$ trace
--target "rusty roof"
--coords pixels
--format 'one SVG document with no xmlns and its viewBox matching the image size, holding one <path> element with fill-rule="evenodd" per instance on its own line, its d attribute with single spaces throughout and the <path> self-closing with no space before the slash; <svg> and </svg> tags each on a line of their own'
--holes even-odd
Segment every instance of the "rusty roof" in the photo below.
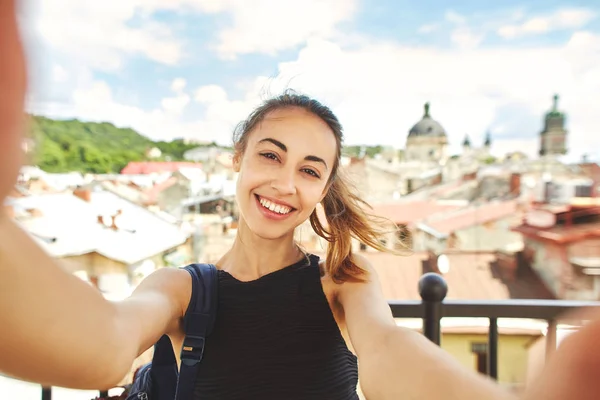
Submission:
<svg viewBox="0 0 600 400">
<path fill-rule="evenodd" d="M 517 201 L 511 200 L 509 201 L 503 201 L 486 203 L 479 205 L 475 205 L 455 211 L 434 215 L 421 223 L 443 235 L 447 235 L 458 230 L 487 223 L 512 216 L 518 216 L 519 207 Z"/>
<path fill-rule="evenodd" d="M 420 221 L 432 215 L 458 209 L 462 207 L 452 203 L 427 200 L 417 200 L 409 202 L 387 203 L 377 204 L 373 205 L 373 213 L 386 218 L 397 224 L 403 224 L 410 225 Z"/>
<path fill-rule="evenodd" d="M 516 280 L 512 281 L 505 281 L 496 274 L 493 267 L 496 257 L 494 253 L 447 253 L 450 264 L 449 272 L 443 275 L 448 285 L 447 299 L 466 300 L 540 299 L 553 299 L 552 294 L 544 285 L 534 272 L 525 273 Z M 384 295 L 387 300 L 420 300 L 418 289 L 419 278 L 423 275 L 424 265 L 429 255 L 425 253 L 416 253 L 410 256 L 398 256 L 391 254 L 372 251 L 367 251 L 359 253 L 368 259 L 378 273 Z"/>
</svg>

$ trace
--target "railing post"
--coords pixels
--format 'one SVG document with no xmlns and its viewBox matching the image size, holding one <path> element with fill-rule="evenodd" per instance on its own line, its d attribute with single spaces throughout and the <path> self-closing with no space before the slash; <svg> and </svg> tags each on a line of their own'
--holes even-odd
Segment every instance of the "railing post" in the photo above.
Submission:
<svg viewBox="0 0 600 400">
<path fill-rule="evenodd" d="M 42 387 L 41 399 L 44 400 L 51 400 L 52 395 L 52 391 L 51 387 Z"/>
<path fill-rule="evenodd" d="M 496 380 L 497 380 L 498 376 L 498 327 L 497 318 L 489 318 L 488 346 L 488 356 L 487 375 Z"/>
<path fill-rule="evenodd" d="M 557 347 L 557 320 L 549 320 L 548 325 L 546 338 L 545 361 L 546 363 L 554 353 Z"/>
<path fill-rule="evenodd" d="M 442 317 L 442 303 L 448 291 L 446 280 L 440 275 L 435 273 L 426 273 L 419 279 L 418 290 L 423 302 L 424 309 L 423 322 L 423 334 L 435 344 L 440 345 L 441 332 L 440 325 L 440 321 Z"/>
</svg>

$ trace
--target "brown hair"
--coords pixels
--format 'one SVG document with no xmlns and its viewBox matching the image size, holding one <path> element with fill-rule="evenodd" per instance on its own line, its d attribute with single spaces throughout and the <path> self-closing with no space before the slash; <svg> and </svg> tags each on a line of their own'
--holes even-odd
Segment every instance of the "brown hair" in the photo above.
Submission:
<svg viewBox="0 0 600 400">
<path fill-rule="evenodd" d="M 270 113 L 276 110 L 286 108 L 300 108 L 322 119 L 334 133 L 337 145 L 337 154 L 328 183 L 327 193 L 322 201 L 326 224 L 320 220 L 316 208 L 310 216 L 310 223 L 315 232 L 329 243 L 325 264 L 326 271 L 335 282 L 354 281 L 364 281 L 366 271 L 358 266 L 352 259 L 352 237 L 377 250 L 399 254 L 398 247 L 408 249 L 407 243 L 402 243 L 393 250 L 387 247 L 386 242 L 390 233 L 399 231 L 397 227 L 387 219 L 369 213 L 365 210 L 372 207 L 359 197 L 347 178 L 343 176 L 339 168 L 342 153 L 343 129 L 338 119 L 330 109 L 316 100 L 287 90 L 285 93 L 267 100 L 250 114 L 249 118 L 238 125 L 233 138 L 235 152 L 243 153 L 246 147 L 249 134 Z M 398 236 L 394 235 L 395 240 L 400 240 Z"/>
</svg>

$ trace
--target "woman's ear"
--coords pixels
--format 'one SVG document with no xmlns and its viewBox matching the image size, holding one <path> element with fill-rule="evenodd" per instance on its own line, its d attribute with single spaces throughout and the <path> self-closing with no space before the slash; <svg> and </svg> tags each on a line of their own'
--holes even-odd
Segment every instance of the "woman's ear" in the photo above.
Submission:
<svg viewBox="0 0 600 400">
<path fill-rule="evenodd" d="M 232 163 L 233 171 L 237 173 L 241 171 L 240 170 L 242 156 L 241 152 L 237 151 L 233 154 Z"/>
</svg>

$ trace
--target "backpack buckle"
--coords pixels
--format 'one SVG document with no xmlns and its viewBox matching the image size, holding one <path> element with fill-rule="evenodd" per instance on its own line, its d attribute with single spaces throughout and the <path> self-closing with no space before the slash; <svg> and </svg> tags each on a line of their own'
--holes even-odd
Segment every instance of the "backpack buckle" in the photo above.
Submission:
<svg viewBox="0 0 600 400">
<path fill-rule="evenodd" d="M 205 337 L 193 336 L 186 336 L 183 343 L 181 354 L 181 362 L 187 365 L 192 366 L 198 363 L 202 360 L 204 351 L 205 341 Z"/>
</svg>

